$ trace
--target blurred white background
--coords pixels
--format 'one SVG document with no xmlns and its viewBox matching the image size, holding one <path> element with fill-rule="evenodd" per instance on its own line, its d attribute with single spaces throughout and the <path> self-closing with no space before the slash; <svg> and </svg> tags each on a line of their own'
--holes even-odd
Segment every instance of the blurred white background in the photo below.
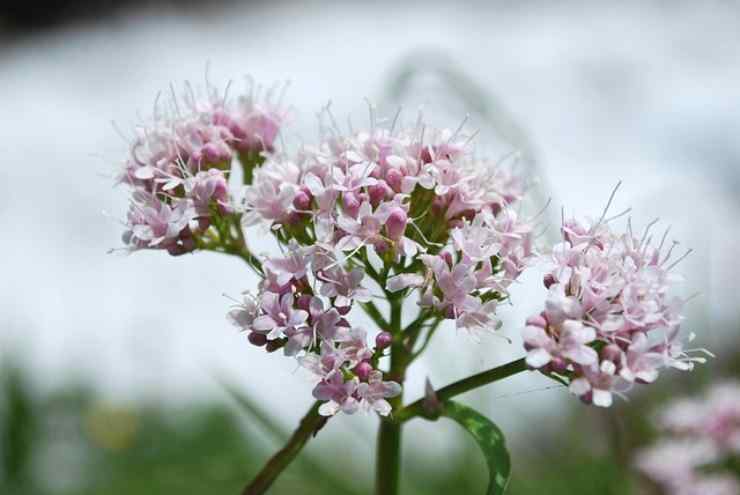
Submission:
<svg viewBox="0 0 740 495">
<path fill-rule="evenodd" d="M 491 124 L 430 74 L 417 79 L 401 101 L 411 114 L 424 103 L 440 124 L 455 127 L 468 111 L 482 143 L 511 141 L 513 146 L 531 145 L 544 196 L 552 196 L 551 217 L 558 218 L 561 205 L 574 214 L 598 216 L 617 180 L 624 180 L 613 211 L 632 205 L 637 226 L 657 217 L 673 227 L 673 236 L 696 251 L 683 265 L 687 294 L 700 291 L 685 326 L 702 331 L 698 343 L 721 353 L 722 339 L 733 339 L 739 312 L 737 190 L 740 185 L 740 6 L 733 2 L 637 2 L 604 3 L 529 1 L 419 4 L 326 2 L 273 2 L 226 5 L 189 11 L 142 9 L 99 22 L 56 30 L 34 38 L 8 39 L 0 51 L 0 352 L 21 355 L 42 388 L 77 376 L 94 381 L 104 393 L 116 397 L 162 396 L 178 399 L 223 393 L 214 376 L 225 375 L 259 398 L 287 422 L 301 415 L 311 400 L 310 389 L 290 361 L 255 350 L 223 318 L 230 303 L 222 294 L 236 295 L 255 284 L 254 276 L 237 260 L 208 253 L 173 259 L 161 253 L 106 254 L 119 245 L 127 192 L 112 187 L 112 176 L 128 148 L 110 124 L 114 120 L 124 131 L 149 112 L 157 92 L 188 79 L 199 85 L 210 62 L 210 79 L 219 86 L 248 74 L 265 84 L 288 79 L 293 82 L 286 100 L 296 108 L 293 128 L 285 135 L 289 145 L 315 137 L 315 113 L 330 99 L 337 116 L 352 113 L 355 124 L 366 118 L 365 96 L 392 114 L 398 101 L 388 98 L 390 83 L 409 62 L 446 60 L 465 73 L 502 109 Z M 518 333 L 524 317 L 539 306 L 544 291 L 535 270 L 513 292 L 515 307 L 505 308 L 505 333 L 514 343 L 492 336 L 480 345 L 450 328 L 439 333 L 426 361 L 412 369 L 407 398 L 417 397 L 428 374 L 437 385 L 522 355 Z M 548 384 L 536 377 L 520 377 L 494 387 L 482 406 L 510 430 L 568 400 L 565 390 L 531 391 Z M 375 422 L 358 417 L 341 419 L 368 431 Z M 269 245 L 257 239 L 258 250 Z"/>
</svg>

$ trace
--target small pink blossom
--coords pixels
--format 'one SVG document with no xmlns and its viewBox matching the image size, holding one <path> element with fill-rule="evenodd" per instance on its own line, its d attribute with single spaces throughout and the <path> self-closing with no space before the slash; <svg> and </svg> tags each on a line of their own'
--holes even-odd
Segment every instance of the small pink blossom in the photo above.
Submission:
<svg viewBox="0 0 740 495">
<path fill-rule="evenodd" d="M 379 371 L 374 371 L 370 373 L 367 382 L 361 382 L 357 388 L 357 396 L 359 397 L 361 406 L 369 410 L 373 410 L 382 416 L 390 415 L 391 407 L 386 399 L 397 396 L 401 393 L 401 387 L 398 383 L 391 381 L 383 381 L 383 374 Z"/>
</svg>

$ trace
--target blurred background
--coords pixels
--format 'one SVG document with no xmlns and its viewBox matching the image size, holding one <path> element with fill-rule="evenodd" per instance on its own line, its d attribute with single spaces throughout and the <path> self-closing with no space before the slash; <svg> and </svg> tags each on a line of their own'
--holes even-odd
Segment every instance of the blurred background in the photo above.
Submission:
<svg viewBox="0 0 740 495">
<path fill-rule="evenodd" d="M 0 7 L 0 408 L 0 494 L 235 494 L 282 442 L 311 403 L 310 388 L 291 362 L 256 351 L 224 318 L 231 296 L 255 285 L 254 277 L 236 260 L 209 253 L 173 259 L 161 253 L 108 254 L 119 245 L 127 192 L 112 187 L 112 178 L 128 149 L 111 122 L 125 132 L 151 110 L 157 92 L 187 80 L 203 85 L 206 75 L 220 87 L 249 75 L 263 83 L 293 81 L 286 100 L 296 107 L 287 145 L 315 138 L 315 113 L 331 99 L 335 115 L 351 114 L 356 125 L 367 118 L 365 96 L 390 115 L 402 104 L 410 120 L 422 104 L 435 123 L 455 128 L 468 112 L 472 127 L 480 129 L 479 147 L 495 157 L 519 149 L 521 172 L 536 180 L 533 211 L 552 198 L 548 214 L 556 222 L 563 204 L 569 213 L 598 216 L 616 182 L 624 180 L 613 211 L 631 206 L 637 226 L 659 217 L 693 253 L 683 264 L 685 295 L 700 292 L 690 305 L 685 326 L 698 334 L 697 346 L 712 349 L 718 357 L 689 376 L 666 372 L 658 384 L 607 411 L 583 407 L 567 391 L 534 374 L 522 375 L 463 397 L 502 426 L 515 461 L 510 494 L 612 494 L 655 493 L 632 469 L 633 451 L 652 439 L 650 419 L 662 401 L 699 390 L 709 382 L 738 375 L 739 268 L 740 104 L 740 3 L 729 1 L 537 1 L 421 2 L 177 1 L 10 2 Z M 333 419 L 276 484 L 272 493 L 371 493 L 376 417 L 357 415 Z M 406 397 L 420 396 L 426 376 L 437 386 L 521 356 L 520 323 L 540 305 L 544 291 L 535 269 L 513 291 L 514 306 L 504 309 L 503 335 L 477 343 L 451 329 L 438 333 L 426 357 L 412 368 Z M 404 441 L 404 494 L 483 493 L 486 466 L 470 439 L 453 424 L 410 423 Z"/>
</svg>

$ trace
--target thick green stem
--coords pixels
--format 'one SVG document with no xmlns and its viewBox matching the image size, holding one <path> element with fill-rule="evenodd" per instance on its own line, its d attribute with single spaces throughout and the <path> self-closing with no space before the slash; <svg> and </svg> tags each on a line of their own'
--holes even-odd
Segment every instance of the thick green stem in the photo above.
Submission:
<svg viewBox="0 0 740 495">
<path fill-rule="evenodd" d="M 401 452 L 401 431 L 402 425 L 396 422 L 381 419 L 378 434 L 376 456 L 376 478 L 375 495 L 396 495 L 399 491 Z"/>
<path fill-rule="evenodd" d="M 297 430 L 293 434 L 284 447 L 273 456 L 249 485 L 244 488 L 241 495 L 260 495 L 266 493 L 275 480 L 282 472 L 296 457 L 308 441 L 323 425 L 327 418 L 321 416 L 318 412 L 321 402 L 317 401 L 302 419 Z"/>
<path fill-rule="evenodd" d="M 399 490 L 401 454 L 401 424 L 391 418 L 381 418 L 378 434 L 376 461 L 376 495 L 397 495 Z M 404 344 L 404 336 L 401 329 L 403 300 L 399 297 L 390 298 L 391 314 L 390 323 L 393 340 L 391 347 L 391 363 L 388 378 L 400 384 L 404 384 L 406 368 L 408 364 L 409 353 Z M 401 409 L 403 402 L 403 393 L 389 400 L 394 412 Z"/>
<path fill-rule="evenodd" d="M 527 370 L 528 368 L 524 358 L 522 358 L 494 368 L 484 371 L 453 383 L 435 391 L 436 398 L 440 403 L 450 399 L 455 396 L 485 385 L 498 381 Z M 395 419 L 400 423 L 404 422 L 417 416 L 432 416 L 433 414 L 426 411 L 425 407 L 425 398 L 422 398 L 405 407 L 396 414 Z"/>
</svg>

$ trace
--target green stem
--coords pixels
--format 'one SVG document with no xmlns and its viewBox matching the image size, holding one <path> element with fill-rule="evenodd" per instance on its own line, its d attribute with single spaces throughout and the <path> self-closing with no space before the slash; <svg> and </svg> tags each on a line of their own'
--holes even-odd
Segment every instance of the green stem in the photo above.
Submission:
<svg viewBox="0 0 740 495">
<path fill-rule="evenodd" d="M 401 424 L 381 418 L 378 434 L 376 457 L 377 464 L 375 494 L 378 495 L 397 495 L 399 491 L 401 451 Z"/>
<path fill-rule="evenodd" d="M 381 313 L 375 304 L 371 301 L 365 303 L 359 303 L 368 316 L 375 322 L 379 329 L 384 331 L 388 329 L 390 326 Z"/>
<path fill-rule="evenodd" d="M 298 428 L 290 438 L 284 447 L 271 458 L 249 485 L 244 488 L 241 495 L 260 495 L 266 493 L 274 481 L 282 472 L 296 457 L 308 441 L 323 425 L 327 418 L 319 415 L 318 410 L 321 404 L 318 400 L 301 420 Z"/>
<path fill-rule="evenodd" d="M 460 380 L 435 391 L 436 398 L 440 402 L 445 402 L 453 397 L 477 388 L 506 378 L 527 370 L 528 368 L 524 358 L 522 358 L 503 365 L 484 371 Z M 429 417 L 431 415 L 424 409 L 425 398 L 422 398 L 405 407 L 396 414 L 395 418 L 397 422 L 402 423 L 411 419 L 417 416 Z"/>
<path fill-rule="evenodd" d="M 378 432 L 376 467 L 376 495 L 397 495 L 399 491 L 400 476 L 402 425 L 398 422 L 391 418 L 382 418 Z M 391 308 L 391 332 L 393 336 L 393 342 L 391 346 L 391 363 L 388 375 L 389 379 L 401 384 L 404 383 L 409 354 L 404 344 L 404 336 L 401 328 L 403 299 L 394 297 L 389 300 Z M 389 401 L 393 411 L 397 411 L 401 409 L 403 402 L 403 392 Z"/>
</svg>

